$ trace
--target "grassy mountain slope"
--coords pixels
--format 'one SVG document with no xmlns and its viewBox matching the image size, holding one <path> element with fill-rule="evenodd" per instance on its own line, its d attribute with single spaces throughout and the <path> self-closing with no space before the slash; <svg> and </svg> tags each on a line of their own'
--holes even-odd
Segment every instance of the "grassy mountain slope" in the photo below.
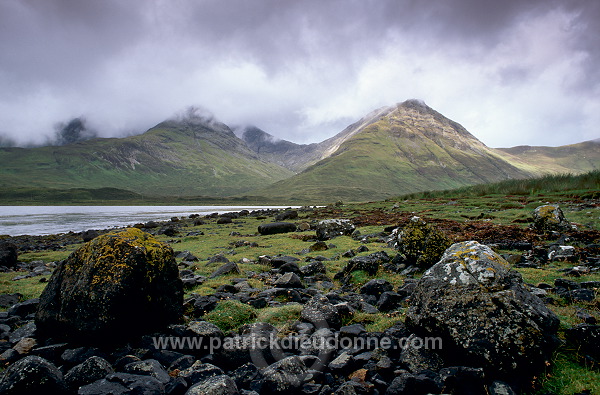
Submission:
<svg viewBox="0 0 600 395">
<path fill-rule="evenodd" d="M 13 148 L 0 148 L 0 186 L 4 188 L 31 187 L 60 188 L 91 188 L 114 187 L 151 195 L 164 195 L 185 196 L 189 195 L 224 196 L 244 192 L 254 188 L 264 186 L 290 176 L 292 172 L 278 165 L 261 160 L 224 124 L 195 119 L 188 119 L 183 121 L 168 121 L 160 124 L 141 135 L 118 139 L 96 139 L 58 147 L 43 147 L 31 149 Z"/>
<path fill-rule="evenodd" d="M 352 201 L 373 200 L 417 191 L 454 188 L 467 185 L 496 181 L 508 178 L 526 178 L 529 173 L 510 164 L 498 153 L 484 145 L 460 125 L 448 119 L 418 101 L 408 101 L 396 106 L 378 110 L 354 124 L 334 138 L 338 143 L 337 150 L 330 156 L 311 166 L 299 174 L 254 193 L 275 197 L 301 198 L 308 197 L 320 202 L 325 202 L 339 199 Z"/>
<path fill-rule="evenodd" d="M 556 147 L 530 146 L 519 146 L 511 148 L 498 149 L 507 159 L 517 166 L 531 172 L 536 175 L 551 173 L 580 173 L 600 169 L 600 139 L 580 143 Z"/>
</svg>

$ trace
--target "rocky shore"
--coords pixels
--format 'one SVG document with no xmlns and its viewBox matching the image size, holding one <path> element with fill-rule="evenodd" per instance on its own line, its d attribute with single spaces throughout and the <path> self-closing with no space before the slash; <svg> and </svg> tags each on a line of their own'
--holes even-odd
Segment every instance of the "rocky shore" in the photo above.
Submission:
<svg viewBox="0 0 600 395">
<path fill-rule="evenodd" d="M 47 236 L 20 236 L 0 240 L 0 266 L 19 280 L 34 277 L 47 284 L 39 298 L 24 300 L 17 294 L 0 294 L 0 304 L 8 310 L 0 313 L 0 363 L 5 368 L 0 378 L 0 393 L 9 394 L 412 394 L 511 394 L 535 392 L 537 383 L 552 364 L 554 352 L 561 347 L 576 348 L 590 367 L 600 360 L 600 326 L 596 325 L 600 281 L 586 280 L 600 271 L 600 234 L 574 227 L 555 204 L 537 207 L 526 227 L 428 220 L 404 213 L 385 214 L 375 211 L 348 219 L 335 207 L 319 209 L 245 211 L 140 224 L 128 229 Z M 228 247 L 233 254 L 215 254 L 202 263 L 191 251 L 174 251 L 183 238 L 204 242 L 203 235 L 218 225 L 238 239 Z M 238 258 L 234 250 L 257 248 L 279 237 L 306 242 L 306 249 Z M 19 255 L 31 251 L 57 250 L 72 245 L 78 246 L 65 260 L 20 262 Z M 552 282 L 529 283 L 516 269 L 539 270 L 559 262 L 561 276 Z M 577 308 L 577 323 L 561 330 L 561 319 L 553 309 L 558 302 L 563 306 L 586 305 L 588 309 Z M 320 254 L 341 240 L 351 240 L 357 247 L 328 258 Z M 257 225 L 253 234 L 242 234 L 233 227 L 248 220 Z M 386 223 L 376 233 L 362 234 L 358 228 Z M 267 322 L 258 319 L 265 310 L 284 318 Z M 389 323 L 377 331 L 368 325 L 376 318 Z M 196 292 L 205 284 L 216 284 L 210 292 Z M 367 276 L 359 285 L 356 276 Z"/>
</svg>

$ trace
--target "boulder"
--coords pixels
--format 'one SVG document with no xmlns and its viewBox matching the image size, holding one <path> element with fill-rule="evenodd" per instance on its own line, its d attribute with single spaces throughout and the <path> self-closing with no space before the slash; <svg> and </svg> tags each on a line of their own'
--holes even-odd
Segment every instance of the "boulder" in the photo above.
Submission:
<svg viewBox="0 0 600 395">
<path fill-rule="evenodd" d="M 182 318 L 183 288 L 171 247 L 159 242 L 150 235 L 136 228 L 112 232 L 98 237 L 74 251 L 66 260 L 59 263 L 41 296 L 35 319 L 40 334 L 50 337 L 101 343 L 124 339 L 159 329 Z"/>
<path fill-rule="evenodd" d="M 17 264 L 18 256 L 18 249 L 16 245 L 7 241 L 0 241 L 0 266 L 4 266 L 10 268 L 15 268 Z"/>
<path fill-rule="evenodd" d="M 566 339 L 578 349 L 580 353 L 589 356 L 596 363 L 600 362 L 600 325 L 580 324 L 566 330 Z"/>
<path fill-rule="evenodd" d="M 28 356 L 8 366 L 0 380 L 0 393 L 8 395 L 13 394 L 58 394 L 67 393 L 67 388 L 62 374 L 58 368 L 47 360 L 37 356 Z"/>
<path fill-rule="evenodd" d="M 295 210 L 286 210 L 284 211 L 279 213 L 275 216 L 275 220 L 278 222 L 294 219 L 298 218 L 298 212 Z"/>
<path fill-rule="evenodd" d="M 572 226 L 566 218 L 558 205 L 543 205 L 536 208 L 533 213 L 533 222 L 531 226 L 534 229 L 540 231 L 557 231 L 562 232 L 572 230 Z"/>
<path fill-rule="evenodd" d="M 335 307 L 330 303 L 326 297 L 318 295 L 316 295 L 306 303 L 301 312 L 301 317 L 302 319 L 311 323 L 317 328 L 332 328 L 339 329 L 341 325 L 341 316 Z"/>
<path fill-rule="evenodd" d="M 279 278 L 273 282 L 273 286 L 277 288 L 304 288 L 300 278 L 296 274 L 292 272 L 288 272 L 283 275 Z"/>
<path fill-rule="evenodd" d="M 381 279 L 374 279 L 369 281 L 359 289 L 361 294 L 372 295 L 378 298 L 382 295 L 381 294 L 387 291 L 392 291 L 393 287 L 387 280 Z"/>
<path fill-rule="evenodd" d="M 301 268 L 300 269 L 302 275 L 307 276 L 312 276 L 316 274 L 322 273 L 322 274 L 326 273 L 326 266 L 320 261 L 314 261 L 309 263 Z"/>
<path fill-rule="evenodd" d="M 113 367 L 103 358 L 96 356 L 92 356 L 82 363 L 74 367 L 67 372 L 65 376 L 65 380 L 67 384 L 71 389 L 76 390 L 82 386 L 102 379 L 109 374 L 114 373 Z"/>
<path fill-rule="evenodd" d="M 156 395 L 160 395 L 165 393 L 165 386 L 156 379 L 150 376 L 124 373 L 114 373 L 109 375 L 105 378 L 79 388 L 78 395 L 92 395 L 105 394 L 118 395 L 133 394 Z"/>
<path fill-rule="evenodd" d="M 350 236 L 356 229 L 355 225 L 349 220 L 345 219 L 328 219 L 319 222 L 315 227 L 317 239 L 323 241 L 329 240 L 336 237 L 345 235 Z"/>
<path fill-rule="evenodd" d="M 297 228 L 295 224 L 288 222 L 274 222 L 272 223 L 261 224 L 258 228 L 258 232 L 262 235 L 270 235 L 284 233 L 294 232 Z"/>
<path fill-rule="evenodd" d="M 358 270 L 366 271 L 369 275 L 374 276 L 377 272 L 381 265 L 390 261 L 391 259 L 385 251 L 381 251 L 379 252 L 373 253 L 366 256 L 358 256 L 351 259 L 341 272 L 345 275 Z"/>
<path fill-rule="evenodd" d="M 308 375 L 308 370 L 303 361 L 298 356 L 290 356 L 276 362 L 264 369 L 262 373 L 264 377 L 262 389 L 264 393 L 276 393 L 274 394 L 288 393 L 296 391 L 301 387 Z"/>
<path fill-rule="evenodd" d="M 236 384 L 231 377 L 224 375 L 211 377 L 196 384 L 189 389 L 186 393 L 186 395 L 233 395 L 238 394 L 238 389 Z"/>
<path fill-rule="evenodd" d="M 216 269 L 209 277 L 210 279 L 218 277 L 222 275 L 229 274 L 233 273 L 240 274 L 241 272 L 238 266 L 235 262 L 229 262 Z"/>
<path fill-rule="evenodd" d="M 445 250 L 451 245 L 450 240 L 442 233 L 423 221 L 421 218 L 415 216 L 411 218 L 410 222 L 401 230 L 397 229 L 392 233 L 390 244 L 396 248 L 405 258 L 405 263 L 409 265 L 416 265 L 422 268 L 429 268 L 440 259 Z"/>
<path fill-rule="evenodd" d="M 427 271 L 419 281 L 411 298 L 406 320 L 407 327 L 423 337 L 440 337 L 443 342 L 443 357 L 448 362 L 458 365 L 482 367 L 490 377 L 508 377 L 517 374 L 527 380 L 544 367 L 556 345 L 556 335 L 560 319 L 544 305 L 542 301 L 527 290 L 519 273 L 511 270 L 507 262 L 488 247 L 472 241 L 453 244 L 444 254 L 441 260 Z"/>
</svg>

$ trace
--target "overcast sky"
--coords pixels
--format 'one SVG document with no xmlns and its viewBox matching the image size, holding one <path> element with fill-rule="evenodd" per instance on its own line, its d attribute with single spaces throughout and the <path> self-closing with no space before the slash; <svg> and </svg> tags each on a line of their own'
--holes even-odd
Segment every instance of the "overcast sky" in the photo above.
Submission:
<svg viewBox="0 0 600 395">
<path fill-rule="evenodd" d="M 317 142 L 329 137 L 374 109 L 416 97 L 463 126 L 490 147 L 524 145 L 562 145 L 600 138 L 600 0 L 109 0 L 0 0 L 0 135 L 9 136 L 21 144 L 52 136 L 57 124 L 81 116 L 104 137 L 140 133 L 190 106 L 200 106 L 228 125 L 253 124 L 274 135 L 299 143 Z"/>
</svg>

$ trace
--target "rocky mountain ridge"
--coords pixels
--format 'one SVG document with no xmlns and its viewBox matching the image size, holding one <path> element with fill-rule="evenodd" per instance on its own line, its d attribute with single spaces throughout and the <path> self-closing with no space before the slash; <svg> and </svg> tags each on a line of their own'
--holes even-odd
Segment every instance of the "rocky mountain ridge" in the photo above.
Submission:
<svg viewBox="0 0 600 395">
<path fill-rule="evenodd" d="M 58 147 L 20 148 L 0 148 L 0 184 L 5 188 L 32 187 L 55 188 L 118 188 L 155 196 L 240 196 L 247 195 L 279 199 L 323 202 L 340 199 L 354 201 L 384 198 L 405 193 L 436 189 L 444 189 L 511 178 L 524 178 L 545 173 L 584 172 L 598 168 L 600 161 L 600 144 L 594 141 L 561 147 L 517 147 L 506 149 L 490 149 L 459 124 L 447 118 L 418 100 L 409 100 L 399 104 L 374 110 L 336 135 L 319 143 L 299 144 L 279 139 L 254 126 L 245 127 L 238 137 L 230 127 L 213 119 L 191 115 L 177 120 L 166 120 L 140 135 L 123 138 L 94 139 Z"/>
</svg>

